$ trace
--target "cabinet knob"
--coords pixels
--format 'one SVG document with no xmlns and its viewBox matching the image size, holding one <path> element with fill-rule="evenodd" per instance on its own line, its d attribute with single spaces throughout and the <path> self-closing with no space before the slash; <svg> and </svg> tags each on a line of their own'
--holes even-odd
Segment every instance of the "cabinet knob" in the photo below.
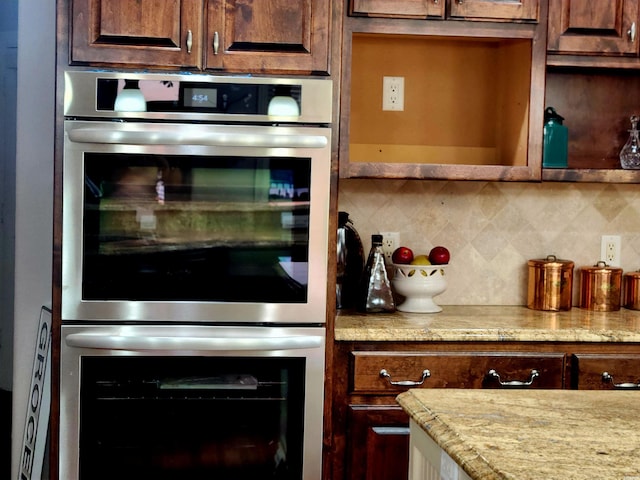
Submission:
<svg viewBox="0 0 640 480">
<path fill-rule="evenodd" d="M 640 389 L 640 383 L 627 382 L 621 383 L 616 384 L 611 374 L 607 372 L 602 372 L 602 379 L 603 383 L 610 382 L 614 388 L 619 389 Z"/>
<path fill-rule="evenodd" d="M 627 33 L 629 38 L 630 42 L 634 43 L 636 39 L 636 22 L 632 22 L 631 26 Z"/>
<path fill-rule="evenodd" d="M 418 381 L 405 380 L 397 381 L 392 381 L 391 376 L 386 369 L 382 369 L 379 374 L 381 378 L 386 378 L 390 384 L 395 386 L 410 387 L 419 386 L 423 384 L 426 379 L 431 376 L 430 371 L 427 369 L 423 370 L 421 379 Z"/>
<path fill-rule="evenodd" d="M 529 379 L 522 381 L 516 380 L 506 381 L 502 381 L 498 372 L 494 369 L 490 369 L 487 374 L 490 377 L 497 379 L 498 383 L 503 387 L 508 388 L 518 388 L 531 386 L 535 378 L 539 377 L 539 372 L 535 369 L 531 370 Z"/>
<path fill-rule="evenodd" d="M 219 35 L 217 31 L 215 31 L 213 35 L 213 40 L 212 44 L 214 53 L 214 55 L 217 55 L 219 50 Z"/>
</svg>

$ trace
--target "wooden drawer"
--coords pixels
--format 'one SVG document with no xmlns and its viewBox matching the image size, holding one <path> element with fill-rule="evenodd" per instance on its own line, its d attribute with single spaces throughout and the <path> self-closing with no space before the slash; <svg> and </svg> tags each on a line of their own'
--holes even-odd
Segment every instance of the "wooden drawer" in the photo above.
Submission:
<svg viewBox="0 0 640 480">
<path fill-rule="evenodd" d="M 640 355 L 628 354 L 623 355 L 611 354 L 573 354 L 570 359 L 571 375 L 571 388 L 582 389 L 631 389 L 640 390 Z M 602 375 L 608 372 L 608 376 Z"/>
<path fill-rule="evenodd" d="M 531 388 L 563 388 L 564 353 L 517 353 L 471 352 L 441 353 L 351 351 L 352 375 L 350 388 L 352 393 L 365 394 L 384 394 L 395 395 L 409 388 L 506 388 L 510 387 Z M 490 370 L 495 370 L 499 378 L 488 374 Z M 537 370 L 538 375 L 532 379 L 532 370 Z M 503 384 L 512 381 L 514 385 Z M 524 385 L 514 384 L 522 381 Z"/>
</svg>

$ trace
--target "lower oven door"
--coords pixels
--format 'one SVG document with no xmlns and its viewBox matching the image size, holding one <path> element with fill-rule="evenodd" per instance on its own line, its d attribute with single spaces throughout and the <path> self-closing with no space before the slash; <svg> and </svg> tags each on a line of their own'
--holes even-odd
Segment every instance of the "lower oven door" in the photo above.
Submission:
<svg viewBox="0 0 640 480">
<path fill-rule="evenodd" d="M 325 328 L 187 326 L 181 325 L 74 326 L 62 325 L 61 365 L 60 477 L 66 480 L 135 479 L 145 478 L 164 479 L 321 479 L 324 358 Z"/>
</svg>

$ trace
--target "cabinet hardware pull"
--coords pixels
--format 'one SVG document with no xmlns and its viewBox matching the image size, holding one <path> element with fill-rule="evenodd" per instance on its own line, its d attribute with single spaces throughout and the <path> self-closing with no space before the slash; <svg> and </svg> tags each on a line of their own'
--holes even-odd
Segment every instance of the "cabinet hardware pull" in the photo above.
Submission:
<svg viewBox="0 0 640 480">
<path fill-rule="evenodd" d="M 219 35 L 217 31 L 215 31 L 213 35 L 213 45 L 214 55 L 218 55 L 219 47 Z"/>
<path fill-rule="evenodd" d="M 609 382 L 612 384 L 614 388 L 619 389 L 636 389 L 640 388 L 640 383 L 627 382 L 621 383 L 616 384 L 611 374 L 607 372 L 602 372 L 602 380 L 604 383 Z"/>
<path fill-rule="evenodd" d="M 186 44 L 187 48 L 187 53 L 190 54 L 192 49 L 193 39 L 192 31 L 188 29 L 187 34 Z"/>
<path fill-rule="evenodd" d="M 526 387 L 531 386 L 535 378 L 539 376 L 539 372 L 535 369 L 532 369 L 531 371 L 529 380 L 523 381 L 514 380 L 510 381 L 502 381 L 499 375 L 495 369 L 490 369 L 487 374 L 489 376 L 495 378 L 502 387 L 513 388 Z"/>
<path fill-rule="evenodd" d="M 630 42 L 634 43 L 636 38 L 636 22 L 632 22 L 631 26 L 627 33 L 629 37 Z"/>
<path fill-rule="evenodd" d="M 397 386 L 408 387 L 419 386 L 423 384 L 426 379 L 432 375 L 428 369 L 423 370 L 421 380 L 417 381 L 406 380 L 398 381 L 392 381 L 391 376 L 386 369 L 382 369 L 379 374 L 381 378 L 386 378 L 391 385 Z"/>
</svg>

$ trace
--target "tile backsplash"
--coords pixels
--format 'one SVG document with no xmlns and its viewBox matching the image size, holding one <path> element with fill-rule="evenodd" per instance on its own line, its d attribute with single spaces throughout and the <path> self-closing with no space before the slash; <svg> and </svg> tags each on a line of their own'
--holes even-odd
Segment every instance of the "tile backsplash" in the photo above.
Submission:
<svg viewBox="0 0 640 480">
<path fill-rule="evenodd" d="M 528 260 L 545 258 L 548 254 L 575 262 L 573 289 L 574 306 L 579 302 L 579 268 L 596 264 L 600 257 L 601 235 L 621 235 L 621 267 L 626 271 L 640 270 L 640 186 L 625 184 L 485 182 L 402 180 L 340 179 L 338 210 L 347 211 L 362 239 L 366 254 L 370 246 L 370 235 L 382 231 L 400 232 L 401 244 L 412 248 L 415 254 L 426 253 L 435 245 L 444 245 L 451 251 L 452 259 L 447 271 L 448 289 L 435 300 L 441 305 L 525 305 L 527 301 Z"/>
</svg>

